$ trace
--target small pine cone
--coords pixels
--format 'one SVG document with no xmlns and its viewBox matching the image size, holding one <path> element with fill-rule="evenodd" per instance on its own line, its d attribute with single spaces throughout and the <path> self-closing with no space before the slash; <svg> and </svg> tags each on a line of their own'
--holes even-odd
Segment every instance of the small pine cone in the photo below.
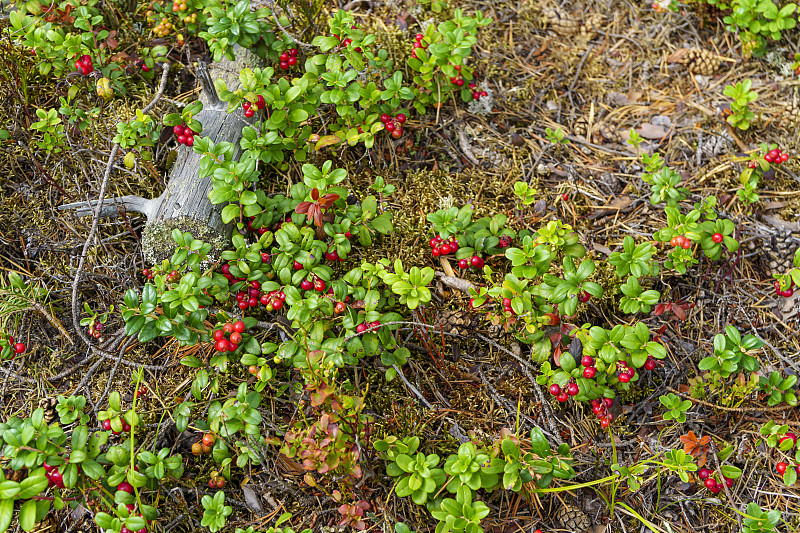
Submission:
<svg viewBox="0 0 800 533">
<path fill-rule="evenodd" d="M 582 137 L 587 138 L 588 134 L 588 123 L 587 119 L 583 116 L 576 119 L 572 126 L 572 131 L 574 135 Z"/>
<path fill-rule="evenodd" d="M 765 255 L 768 260 L 768 266 L 771 274 L 784 274 L 793 268 L 793 260 L 794 254 L 797 248 L 797 243 L 788 230 L 778 230 L 770 238 L 769 242 L 766 242 L 764 247 Z"/>
<path fill-rule="evenodd" d="M 38 407 L 41 407 L 44 411 L 44 416 L 43 418 L 46 424 L 52 423 L 57 417 L 57 413 L 55 408 L 57 404 L 57 399 L 55 398 L 49 397 L 40 399 L 38 403 Z"/>
<path fill-rule="evenodd" d="M 437 322 L 441 327 L 443 332 L 455 335 L 468 337 L 472 335 L 477 324 L 475 316 L 468 312 L 463 310 L 455 310 L 445 309 L 437 316 Z"/>
<path fill-rule="evenodd" d="M 585 21 L 581 24 L 580 29 L 580 34 L 584 36 L 593 36 L 603 24 L 604 18 L 601 14 L 595 13 L 596 14 L 589 15 Z"/>
<path fill-rule="evenodd" d="M 618 142 L 620 137 L 615 129 L 611 127 L 608 123 L 600 122 L 595 124 L 592 130 L 592 141 L 598 144 L 609 142 Z"/>
<path fill-rule="evenodd" d="M 543 15 L 546 22 L 555 32 L 564 35 L 569 35 L 577 33 L 580 31 L 581 24 L 575 17 L 558 8 L 551 7 L 543 9 Z"/>
<path fill-rule="evenodd" d="M 557 510 L 555 514 L 555 519 L 562 527 L 570 533 L 588 533 L 592 526 L 591 520 L 588 515 L 578 508 L 570 505 L 565 505 Z"/>
<path fill-rule="evenodd" d="M 707 50 L 698 48 L 678 49 L 666 59 L 668 63 L 676 63 L 684 65 L 690 73 L 706 76 L 713 75 L 719 68 L 721 63 L 717 55 Z"/>
<path fill-rule="evenodd" d="M 789 128 L 795 128 L 800 126 L 800 106 L 795 102 L 789 102 L 784 108 L 781 114 L 780 122 L 782 126 Z"/>
</svg>

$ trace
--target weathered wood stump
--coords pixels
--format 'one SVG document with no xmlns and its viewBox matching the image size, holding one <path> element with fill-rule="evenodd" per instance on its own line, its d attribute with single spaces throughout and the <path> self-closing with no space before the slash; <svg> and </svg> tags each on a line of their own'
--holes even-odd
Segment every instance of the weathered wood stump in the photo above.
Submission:
<svg viewBox="0 0 800 533">
<path fill-rule="evenodd" d="M 199 164 L 202 156 L 182 144 L 178 149 L 176 161 L 171 169 L 167 186 L 160 196 L 154 199 L 147 199 L 136 196 L 127 196 L 105 199 L 100 216 L 105 217 L 119 216 L 120 211 L 134 211 L 146 215 L 147 221 L 142 236 L 142 247 L 145 261 L 154 265 L 171 256 L 176 246 L 171 237 L 173 229 L 191 233 L 197 239 L 212 244 L 211 256 L 215 256 L 227 246 L 233 225 L 223 224 L 220 214 L 224 204 L 214 205 L 207 198 L 212 186 L 211 177 L 199 178 Z M 201 135 L 209 137 L 214 143 L 229 142 L 235 146 L 233 160 L 237 160 L 242 150 L 239 145 L 243 127 L 255 121 L 244 117 L 242 108 L 227 114 L 226 103 L 219 100 L 212 79 L 223 79 L 231 91 L 240 87 L 238 77 L 241 69 L 260 67 L 262 61 L 248 50 L 236 47 L 234 61 L 225 60 L 207 66 L 199 64 L 198 75 L 202 88 L 199 100 L 203 103 L 203 110 L 195 117 L 203 126 Z M 63 210 L 74 210 L 78 216 L 92 216 L 98 201 L 80 202 L 59 206 Z"/>
</svg>

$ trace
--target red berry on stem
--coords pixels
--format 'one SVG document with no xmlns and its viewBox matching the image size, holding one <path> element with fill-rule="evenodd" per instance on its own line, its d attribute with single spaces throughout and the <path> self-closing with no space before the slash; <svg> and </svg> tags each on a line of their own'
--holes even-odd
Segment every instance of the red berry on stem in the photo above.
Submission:
<svg viewBox="0 0 800 533">
<path fill-rule="evenodd" d="M 645 369 L 650 371 L 655 369 L 656 365 L 656 363 L 654 359 L 650 358 L 648 358 L 643 365 Z"/>
<path fill-rule="evenodd" d="M 462 269 L 468 269 L 470 265 L 468 260 L 466 258 L 459 260 L 458 266 Z"/>
<path fill-rule="evenodd" d="M 584 369 L 583 373 L 583 377 L 587 379 L 591 379 L 595 377 L 596 373 L 596 368 L 594 367 L 588 367 Z"/>
<path fill-rule="evenodd" d="M 591 300 L 591 294 L 590 294 L 585 290 L 578 294 L 579 301 L 582 303 L 586 303 Z"/>
<path fill-rule="evenodd" d="M 583 356 L 581 359 L 581 364 L 585 367 L 590 367 L 594 366 L 594 361 L 592 357 L 590 356 Z"/>
<path fill-rule="evenodd" d="M 14 350 L 16 354 L 20 354 L 24 352 L 26 349 L 26 345 L 23 343 L 19 342 L 14 345 Z"/>
<path fill-rule="evenodd" d="M 723 235 L 719 233 L 714 233 L 712 236 L 712 240 L 713 242 L 718 244 L 722 242 L 723 240 Z"/>
<path fill-rule="evenodd" d="M 609 428 L 612 421 L 609 416 L 601 419 L 601 426 L 604 428 Z"/>
<path fill-rule="evenodd" d="M 483 267 L 485 263 L 483 259 L 479 256 L 475 255 L 470 258 L 470 262 L 473 267 L 477 268 L 481 268 Z"/>
<path fill-rule="evenodd" d="M 576 396 L 579 392 L 579 386 L 575 383 L 570 383 L 567 387 L 567 393 L 571 396 Z"/>
<path fill-rule="evenodd" d="M 557 400 L 562 403 L 567 401 L 569 397 L 568 393 L 566 391 L 562 391 L 558 396 L 557 394 Z"/>
<path fill-rule="evenodd" d="M 549 390 L 550 394 L 555 395 L 557 395 L 561 393 L 561 389 L 560 385 L 553 383 L 555 384 L 550 385 Z"/>
<path fill-rule="evenodd" d="M 398 123 L 402 124 L 406 122 L 406 116 L 403 114 L 401 113 L 396 115 L 395 119 Z"/>
<path fill-rule="evenodd" d="M 624 383 L 628 383 L 631 379 L 631 377 L 629 374 L 625 373 L 621 373 L 618 377 L 620 382 Z"/>
</svg>

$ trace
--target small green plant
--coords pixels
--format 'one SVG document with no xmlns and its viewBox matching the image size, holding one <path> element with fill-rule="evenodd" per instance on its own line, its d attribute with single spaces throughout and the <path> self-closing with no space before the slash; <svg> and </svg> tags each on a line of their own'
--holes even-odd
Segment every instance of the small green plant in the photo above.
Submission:
<svg viewBox="0 0 800 533">
<path fill-rule="evenodd" d="M 66 141 L 64 126 L 57 110 L 54 108 L 49 110 L 37 109 L 36 114 L 40 120 L 30 125 L 32 129 L 41 133 L 42 138 L 37 138 L 35 142 L 36 147 L 51 153 L 57 154 L 62 152 Z"/>
<path fill-rule="evenodd" d="M 797 22 L 794 16 L 797 10 L 796 3 L 789 3 L 781 6 L 772 0 L 733 0 L 730 5 L 731 12 L 722 19 L 728 30 L 737 33 L 745 46 L 746 51 L 751 51 L 759 55 L 763 54 L 767 38 L 777 41 L 781 39 L 782 31 L 793 29 Z"/>
<path fill-rule="evenodd" d="M 725 327 L 725 333 L 715 335 L 713 342 L 713 355 L 703 358 L 698 365 L 701 371 L 707 371 L 719 373 L 724 378 L 743 370 L 752 372 L 759 368 L 758 359 L 749 354 L 760 349 L 765 345 L 762 341 L 752 334 L 748 334 L 743 338 L 737 329 L 731 325 Z"/>
<path fill-rule="evenodd" d="M 769 533 L 775 531 L 781 519 L 781 511 L 775 510 L 766 512 L 762 510 L 758 504 L 754 502 L 749 502 L 747 506 L 747 512 L 744 518 L 742 532 L 745 533 Z"/>
<path fill-rule="evenodd" d="M 554 130 L 548 127 L 545 129 L 546 135 L 546 139 L 551 143 L 555 145 L 562 145 L 569 144 L 569 140 L 565 138 L 565 133 L 560 126 Z"/>
<path fill-rule="evenodd" d="M 213 497 L 209 495 L 204 495 L 200 501 L 204 510 L 203 516 L 201 521 L 201 525 L 208 528 L 212 533 L 221 530 L 225 526 L 227 519 L 233 512 L 232 506 L 225 505 L 225 495 L 223 491 L 218 491 Z"/>
<path fill-rule="evenodd" d="M 722 93 L 732 99 L 730 106 L 731 113 L 726 120 L 733 126 L 741 130 L 748 130 L 755 115 L 749 108 L 749 104 L 755 101 L 758 97 L 758 93 L 751 90 L 752 84 L 751 80 L 747 79 L 734 85 L 727 85 Z"/>
<path fill-rule="evenodd" d="M 620 299 L 620 307 L 623 312 L 627 314 L 633 314 L 639 312 L 649 313 L 653 305 L 657 304 L 661 296 L 659 292 L 655 290 L 643 290 L 636 277 L 630 276 L 620 288 L 624 296 Z"/>
<path fill-rule="evenodd" d="M 619 252 L 612 252 L 609 257 L 609 263 L 616 267 L 616 273 L 618 277 L 623 278 L 629 275 L 638 278 L 652 273 L 653 267 L 651 260 L 653 253 L 653 243 L 647 242 L 636 245 L 634 240 L 631 236 L 626 236 L 623 241 L 623 251 Z"/>
<path fill-rule="evenodd" d="M 797 376 L 791 375 L 784 377 L 777 371 L 773 371 L 768 378 L 763 376 L 759 376 L 759 387 L 760 391 L 768 396 L 767 402 L 769 406 L 774 406 L 784 402 L 790 406 L 794 406 L 798 404 L 798 400 L 794 391 L 794 387 L 798 380 Z"/>
<path fill-rule="evenodd" d="M 692 402 L 689 400 L 685 400 L 681 401 L 680 397 L 673 393 L 669 393 L 659 397 L 660 402 L 669 410 L 663 414 L 663 420 L 675 420 L 680 423 L 684 423 L 686 420 L 686 413 L 692 406 Z"/>
<path fill-rule="evenodd" d="M 519 200 L 524 205 L 530 205 L 536 201 L 536 189 L 535 189 L 523 181 L 518 181 L 514 183 L 514 194 Z"/>
<path fill-rule="evenodd" d="M 128 122 L 121 122 L 117 123 L 117 133 L 112 142 L 118 143 L 123 150 L 139 149 L 140 154 L 143 159 L 148 160 L 152 159 L 152 154 L 146 150 L 141 150 L 141 148 L 154 146 L 158 140 L 160 135 L 160 131 L 158 131 L 156 122 L 148 115 L 144 115 L 140 109 L 136 109 L 136 117 Z"/>
</svg>

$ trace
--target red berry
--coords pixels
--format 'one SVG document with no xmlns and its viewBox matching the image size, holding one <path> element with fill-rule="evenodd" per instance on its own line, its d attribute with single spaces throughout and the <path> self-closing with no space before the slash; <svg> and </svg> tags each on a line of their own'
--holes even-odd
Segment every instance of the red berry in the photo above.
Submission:
<svg viewBox="0 0 800 533">
<path fill-rule="evenodd" d="M 63 475 L 57 468 L 49 474 L 49 479 L 56 487 L 61 488 L 65 487 L 63 480 Z"/>
<path fill-rule="evenodd" d="M 683 242 L 682 247 L 684 249 L 688 249 L 690 248 L 692 243 L 691 240 L 687 239 Z"/>
<path fill-rule="evenodd" d="M 385 114 L 381 114 L 380 119 L 381 122 L 385 124 L 391 121 L 391 117 L 387 114 L 383 113 Z"/>
<path fill-rule="evenodd" d="M 297 64 L 297 58 L 295 57 L 291 57 L 287 60 L 287 64 L 289 67 L 294 66 Z"/>
<path fill-rule="evenodd" d="M 254 116 L 255 112 L 252 108 L 249 108 L 244 111 L 244 113 L 245 117 L 250 118 Z"/>
<path fill-rule="evenodd" d="M 420 33 L 415 35 L 415 40 L 417 41 L 421 41 L 424 37 L 424 35 Z"/>
<path fill-rule="evenodd" d="M 562 403 L 567 401 L 569 397 L 568 393 L 566 391 L 562 391 L 561 393 L 557 395 L 557 400 Z"/>
<path fill-rule="evenodd" d="M 246 328 L 246 324 L 242 321 L 241 320 L 237 320 L 237 321 L 233 323 L 232 328 L 234 332 L 240 333 L 244 332 Z"/>
<path fill-rule="evenodd" d="M 449 244 L 444 244 L 440 249 L 441 254 L 443 255 L 447 255 L 451 253 L 451 248 Z"/>
<path fill-rule="evenodd" d="M 449 245 L 452 253 L 455 253 L 459 248 L 460 247 L 457 241 L 453 240 Z"/>
<path fill-rule="evenodd" d="M 403 114 L 401 113 L 396 115 L 395 119 L 398 123 L 402 124 L 406 122 L 406 116 Z"/>
<path fill-rule="evenodd" d="M 325 282 L 321 279 L 317 278 L 314 282 L 313 285 L 314 289 L 319 292 L 323 292 L 325 290 L 326 286 Z"/>
<path fill-rule="evenodd" d="M 288 52 L 284 51 L 280 56 L 280 61 L 288 61 L 290 55 Z"/>
<path fill-rule="evenodd" d="M 111 423 L 110 419 L 107 419 L 102 421 L 102 428 L 107 431 L 111 430 Z"/>
<path fill-rule="evenodd" d="M 490 94 L 485 91 L 481 91 L 481 98 L 483 98 L 485 96 L 490 96 L 488 95 Z"/>
<path fill-rule="evenodd" d="M 258 95 L 257 98 L 256 107 L 260 110 L 265 108 L 266 104 L 264 97 L 262 95 Z"/>
<path fill-rule="evenodd" d="M 127 422 L 123 420 L 122 423 L 122 428 L 123 432 L 127 432 L 126 433 L 131 431 L 131 427 Z"/>
<path fill-rule="evenodd" d="M 469 89 L 472 90 L 476 89 L 477 88 L 477 84 L 475 83 L 470 83 L 468 86 Z"/>
<path fill-rule="evenodd" d="M 650 371 L 655 369 L 656 365 L 656 363 L 654 359 L 650 358 L 648 358 L 643 365 L 646 370 Z"/>
<path fill-rule="evenodd" d="M 356 332 L 360 334 L 367 330 L 367 325 L 362 323 L 362 324 L 357 325 L 356 330 Z"/>
<path fill-rule="evenodd" d="M 732 478 L 728 478 L 723 476 L 724 481 L 725 485 L 729 488 L 732 488 L 733 484 L 733 480 Z"/>
<path fill-rule="evenodd" d="M 19 342 L 14 345 L 14 350 L 16 354 L 20 354 L 24 352 L 26 349 L 26 345 L 23 343 Z"/>
<path fill-rule="evenodd" d="M 774 162 L 774 158 L 772 155 L 768 154 L 764 156 L 764 158 L 766 162 L 770 163 Z"/>
<path fill-rule="evenodd" d="M 314 284 L 310 281 L 306 279 L 305 279 L 301 281 L 301 289 L 304 290 L 311 290 L 314 286 Z"/>
<path fill-rule="evenodd" d="M 127 492 L 133 494 L 134 490 L 133 486 L 128 482 L 127 481 L 123 481 L 117 486 L 117 490 Z"/>
<path fill-rule="evenodd" d="M 627 383 L 631 380 L 631 376 L 629 374 L 625 373 L 621 373 L 618 377 L 619 377 L 619 380 L 623 383 Z"/>
<path fill-rule="evenodd" d="M 477 268 L 481 268 L 483 267 L 485 263 L 483 259 L 479 256 L 475 255 L 470 258 L 470 263 L 473 267 Z"/>
<path fill-rule="evenodd" d="M 279 66 L 281 69 L 285 70 L 289 68 L 288 61 L 280 61 Z"/>
<path fill-rule="evenodd" d="M 753 169 L 757 168 L 758 165 L 756 161 L 751 161 L 748 163 L 748 167 L 751 169 Z"/>
<path fill-rule="evenodd" d="M 180 136 L 184 134 L 185 130 L 184 126 L 182 125 L 177 125 L 173 127 L 173 132 L 176 136 Z"/>
<path fill-rule="evenodd" d="M 242 338 L 241 334 L 237 332 L 235 332 L 231 334 L 230 338 L 230 342 L 235 344 L 239 344 L 241 342 Z"/>
<path fill-rule="evenodd" d="M 579 300 L 581 303 L 585 303 L 591 300 L 591 294 L 584 290 L 578 295 Z"/>
<path fill-rule="evenodd" d="M 458 264 L 460 269 L 468 269 L 470 265 L 469 261 L 465 258 L 460 260 Z"/>
<path fill-rule="evenodd" d="M 671 246 L 675 247 L 679 246 L 678 241 L 678 237 L 674 235 L 670 241 Z"/>
<path fill-rule="evenodd" d="M 610 416 L 609 416 L 601 419 L 601 426 L 604 428 L 609 428 L 612 421 L 612 420 Z"/>
<path fill-rule="evenodd" d="M 298 50 L 295 48 L 290 48 L 289 51 L 291 57 L 296 57 L 298 54 Z"/>
<path fill-rule="evenodd" d="M 391 132 L 392 137 L 395 139 L 399 139 L 402 135 L 403 131 L 402 126 L 398 125 L 395 130 Z"/>
<path fill-rule="evenodd" d="M 595 377 L 596 373 L 596 368 L 594 367 L 588 367 L 583 370 L 583 377 L 587 379 L 591 379 Z"/>
<path fill-rule="evenodd" d="M 679 235 L 675 237 L 674 236 L 675 242 L 675 246 L 684 246 L 682 245 L 686 242 L 686 238 L 682 235 Z"/>
<path fill-rule="evenodd" d="M 387 131 L 392 132 L 396 129 L 396 125 L 392 122 L 391 121 L 384 124 Z"/>
<path fill-rule="evenodd" d="M 435 257 L 439 257 L 441 254 L 441 248 L 437 247 L 432 250 L 432 255 Z"/>
<path fill-rule="evenodd" d="M 567 393 L 571 396 L 576 396 L 579 392 L 579 386 L 575 383 L 570 383 L 567 387 Z"/>
<path fill-rule="evenodd" d="M 458 78 L 454 83 L 458 86 L 460 87 L 464 85 L 464 80 L 460 78 Z"/>
<path fill-rule="evenodd" d="M 723 235 L 719 233 L 714 233 L 712 236 L 712 240 L 713 242 L 718 244 L 722 242 L 723 240 Z"/>
<path fill-rule="evenodd" d="M 283 306 L 283 301 L 279 299 L 275 299 L 272 304 L 274 310 L 276 311 L 280 310 Z"/>
<path fill-rule="evenodd" d="M 194 137 L 192 136 L 187 136 L 186 139 L 185 145 L 191 147 L 193 146 L 193 142 Z"/>
<path fill-rule="evenodd" d="M 594 361 L 592 357 L 590 356 L 583 356 L 581 359 L 581 364 L 585 367 L 590 367 L 594 366 Z"/>
<path fill-rule="evenodd" d="M 225 339 L 221 339 L 215 342 L 215 349 L 219 352 L 227 352 L 228 350 L 228 341 Z"/>
<path fill-rule="evenodd" d="M 785 473 L 787 469 L 788 465 L 786 462 L 780 462 L 776 464 L 776 471 L 781 475 Z"/>
<path fill-rule="evenodd" d="M 789 160 L 789 155 L 785 153 L 782 153 L 780 159 L 781 163 L 785 162 Z"/>
<path fill-rule="evenodd" d="M 549 390 L 550 394 L 555 395 L 557 395 L 561 393 L 561 388 L 558 384 L 554 383 L 555 384 L 550 385 Z"/>
</svg>

